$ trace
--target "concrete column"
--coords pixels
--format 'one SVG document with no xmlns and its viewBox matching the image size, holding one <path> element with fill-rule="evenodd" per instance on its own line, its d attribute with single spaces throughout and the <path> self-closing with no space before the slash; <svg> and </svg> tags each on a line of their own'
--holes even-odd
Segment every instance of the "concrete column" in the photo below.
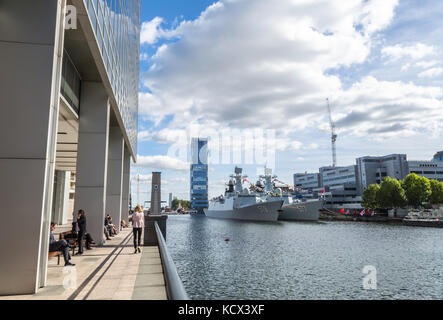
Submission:
<svg viewBox="0 0 443 320">
<path fill-rule="evenodd" d="M 83 82 L 81 90 L 81 108 L 79 118 L 79 132 L 77 162 L 76 183 L 74 210 L 76 212 L 81 209 L 85 210 L 87 221 L 87 231 L 98 245 L 103 245 L 104 225 L 106 202 L 107 174 L 108 156 L 108 143 L 110 108 L 108 96 L 102 83 L 98 82 Z"/>
<path fill-rule="evenodd" d="M 57 178 L 56 189 L 54 190 L 55 194 L 55 201 L 54 216 L 53 221 L 59 224 L 67 224 L 68 220 L 69 197 L 70 185 L 70 171 L 56 171 Z"/>
<path fill-rule="evenodd" d="M 122 199 L 123 168 L 124 148 L 124 141 L 123 136 L 119 127 L 111 127 L 109 135 L 109 147 L 108 164 L 107 185 L 106 214 L 109 214 L 112 218 L 114 225 L 120 230 L 121 217 Z"/>
<path fill-rule="evenodd" d="M 152 175 L 151 199 L 151 203 L 150 214 L 153 215 L 159 215 L 162 213 L 161 206 L 161 172 L 153 172 Z"/>
<path fill-rule="evenodd" d="M 124 149 L 123 170 L 123 178 L 122 195 L 121 218 L 121 219 L 126 221 L 128 224 L 129 220 L 129 202 L 130 180 L 130 172 L 131 160 L 131 156 L 128 149 L 126 148 Z"/>
<path fill-rule="evenodd" d="M 51 215 L 56 139 L 58 120 L 58 104 L 60 84 L 64 21 L 62 13 L 64 1 L 2 0 L 0 7 L 0 136 L 0 209 L 3 227 L 0 233 L 0 295 L 36 293 L 37 289 L 45 284 L 49 233 L 49 222 Z"/>
</svg>

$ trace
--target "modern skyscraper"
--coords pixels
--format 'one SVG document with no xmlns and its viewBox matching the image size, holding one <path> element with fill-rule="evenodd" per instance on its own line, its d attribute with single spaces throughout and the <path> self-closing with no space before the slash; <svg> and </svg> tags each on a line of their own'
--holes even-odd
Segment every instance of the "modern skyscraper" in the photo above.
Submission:
<svg viewBox="0 0 443 320">
<path fill-rule="evenodd" d="M 203 212 L 203 209 L 208 208 L 208 139 L 196 138 L 192 138 L 191 143 L 191 156 L 192 162 L 190 169 L 190 194 L 191 208 L 201 213 Z"/>
<path fill-rule="evenodd" d="M 0 234 L 0 294 L 21 294 L 34 293 L 46 284 L 50 222 L 53 217 L 62 222 L 72 213 L 66 210 L 68 172 L 76 173 L 74 210 L 84 209 L 87 216 L 88 231 L 99 245 L 103 242 L 103 224 L 105 213 L 110 214 L 118 227 L 121 218 L 128 220 L 130 159 L 136 160 L 138 103 L 140 11 L 140 0 L 19 0 L 2 0 L 1 4 L 0 57 L 0 184 L 2 224 L 18 228 L 4 228 Z"/>
</svg>

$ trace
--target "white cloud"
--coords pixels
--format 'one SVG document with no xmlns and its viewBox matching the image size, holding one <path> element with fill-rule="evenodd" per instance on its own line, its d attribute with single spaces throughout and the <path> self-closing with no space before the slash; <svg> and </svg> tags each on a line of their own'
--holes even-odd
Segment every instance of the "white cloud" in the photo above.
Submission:
<svg viewBox="0 0 443 320">
<path fill-rule="evenodd" d="M 152 66 L 143 79 L 144 84 L 152 93 L 140 93 L 140 115 L 158 123 L 168 115 L 175 115 L 168 128 L 157 132 L 149 131 L 140 133 L 140 139 L 171 143 L 186 134 L 186 128 L 196 124 L 207 129 L 204 133 L 225 128 L 253 128 L 276 129 L 282 132 L 276 136 L 277 150 L 306 150 L 320 147 L 316 145 L 306 146 L 303 139 L 294 139 L 295 133 L 311 130 L 329 131 L 325 102 L 325 97 L 330 97 L 341 134 L 355 134 L 385 137 L 389 135 L 411 134 L 416 130 L 429 130 L 427 123 L 441 121 L 442 94 L 439 88 L 417 86 L 412 83 L 380 81 L 373 77 L 365 77 L 345 91 L 338 76 L 331 75 L 330 70 L 341 68 L 346 71 L 350 67 L 367 61 L 377 33 L 387 27 L 394 17 L 394 10 L 398 1 L 365 0 L 331 1 L 304 0 L 300 1 L 280 0 L 278 6 L 266 0 L 222 0 L 211 6 L 196 20 L 182 22 L 164 38 L 169 39 L 170 34 L 180 35 L 180 40 L 160 47 L 152 58 Z M 383 48 L 383 55 L 392 59 L 410 58 L 418 61 L 435 53 L 434 47 L 420 43 L 407 46 L 400 44 Z M 404 71 L 412 66 L 404 64 Z"/>
<path fill-rule="evenodd" d="M 393 61 L 395 61 L 404 58 L 408 58 L 416 60 L 421 59 L 427 56 L 434 55 L 435 53 L 435 49 L 433 46 L 429 46 L 421 43 L 417 43 L 410 46 L 403 46 L 399 44 L 394 46 L 390 46 L 383 48 L 381 52 L 385 56 L 389 57 Z"/>
<path fill-rule="evenodd" d="M 435 68 L 432 68 L 422 72 L 417 75 L 421 78 L 433 78 L 439 76 L 443 74 L 443 68 L 439 67 Z"/>
<path fill-rule="evenodd" d="M 380 81 L 372 77 L 365 77 L 360 82 L 356 83 L 335 102 L 343 106 L 343 111 L 337 115 L 336 123 L 339 130 L 358 136 L 366 136 L 370 134 L 381 137 L 410 135 L 418 131 L 425 131 L 437 127 L 443 120 L 443 115 L 441 111 L 443 107 L 443 89 L 439 87 L 431 87 L 417 86 L 412 83 Z"/>
<path fill-rule="evenodd" d="M 174 158 L 166 156 L 144 156 L 138 155 L 137 160 L 136 167 L 144 167 L 157 169 L 162 170 L 185 171 L 189 170 L 189 164 L 179 159 Z"/>
<path fill-rule="evenodd" d="M 143 45 L 144 43 L 148 44 L 154 44 L 157 40 L 160 35 L 160 30 L 161 30 L 160 26 L 163 21 L 163 19 L 159 17 L 155 17 L 154 19 L 148 22 L 143 22 L 141 27 L 140 36 L 140 41 Z"/>
<path fill-rule="evenodd" d="M 179 29 L 163 29 L 161 25 L 165 21 L 160 17 L 156 17 L 150 21 L 144 22 L 141 24 L 140 39 L 141 44 L 145 44 L 152 45 L 157 42 L 159 38 L 163 38 L 170 39 L 176 37 L 180 35 Z"/>
<path fill-rule="evenodd" d="M 416 63 L 416 66 L 419 67 L 426 69 L 434 66 L 439 63 L 439 62 L 435 60 L 430 60 L 432 61 L 420 61 Z"/>
<path fill-rule="evenodd" d="M 312 126 L 318 119 L 318 112 L 324 113 L 324 100 L 328 95 L 337 96 L 341 91 L 341 83 L 338 77 L 326 74 L 332 68 L 344 67 L 364 62 L 370 53 L 372 34 L 388 25 L 392 18 L 397 1 L 366 1 L 360 0 L 338 1 L 280 1 L 278 7 L 266 0 L 238 1 L 220 1 L 208 8 L 197 20 L 181 22 L 173 32 L 181 35 L 180 40 L 162 47 L 152 59 L 153 65 L 144 78 L 144 83 L 153 93 L 141 95 L 141 113 L 158 121 L 170 114 L 176 115 L 172 125 L 176 127 L 199 118 L 232 127 L 289 128 L 299 130 Z"/>
<path fill-rule="evenodd" d="M 141 53 L 140 56 L 140 61 L 147 61 L 149 59 L 149 55 L 146 53 Z"/>
</svg>

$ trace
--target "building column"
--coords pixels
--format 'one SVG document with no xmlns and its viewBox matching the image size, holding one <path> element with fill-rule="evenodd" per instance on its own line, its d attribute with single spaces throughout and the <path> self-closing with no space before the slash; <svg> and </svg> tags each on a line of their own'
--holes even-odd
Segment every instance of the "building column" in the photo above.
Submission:
<svg viewBox="0 0 443 320">
<path fill-rule="evenodd" d="M 87 231 L 98 245 L 103 245 L 104 227 L 104 222 L 106 203 L 107 171 L 108 159 L 108 142 L 110 110 L 109 100 L 105 88 L 101 82 L 82 82 L 81 107 L 81 111 L 79 117 L 79 130 L 75 195 L 74 206 L 74 211 L 77 212 L 81 209 L 85 211 L 87 223 Z"/>
<path fill-rule="evenodd" d="M 54 216 L 53 221 L 60 225 L 68 223 L 68 211 L 69 203 L 70 181 L 70 177 L 71 171 L 56 171 L 56 189 L 54 190 L 55 194 L 55 199 Z"/>
<path fill-rule="evenodd" d="M 126 221 L 128 224 L 129 220 L 129 198 L 130 180 L 130 176 L 131 156 L 129 150 L 125 146 L 124 150 L 123 169 L 123 178 L 122 195 L 121 218 L 121 219 Z"/>
<path fill-rule="evenodd" d="M 60 84 L 64 21 L 62 11 L 64 1 L 3 0 L 1 2 L 0 55 L 0 209 L 3 227 L 0 233 L 0 295 L 11 294 L 32 294 L 45 284 L 48 255 L 49 227 L 51 213 L 57 127 L 58 123 L 58 104 Z"/>
<path fill-rule="evenodd" d="M 106 214 L 108 214 L 112 217 L 113 223 L 119 231 L 120 230 L 121 220 L 122 196 L 123 169 L 124 147 L 124 141 L 123 136 L 119 127 L 111 127 L 109 134 L 109 146 L 108 167 L 107 186 L 106 209 Z"/>
</svg>

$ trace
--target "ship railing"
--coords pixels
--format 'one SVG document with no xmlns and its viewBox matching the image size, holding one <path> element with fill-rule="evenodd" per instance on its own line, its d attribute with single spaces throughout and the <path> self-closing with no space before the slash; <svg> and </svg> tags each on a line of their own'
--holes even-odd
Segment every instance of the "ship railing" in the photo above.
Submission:
<svg viewBox="0 0 443 320">
<path fill-rule="evenodd" d="M 169 300 L 190 300 L 180 278 L 173 260 L 168 251 L 166 243 L 160 228 L 157 222 L 155 222 L 155 227 L 158 244 L 159 249 L 162 263 L 167 296 Z"/>
</svg>

